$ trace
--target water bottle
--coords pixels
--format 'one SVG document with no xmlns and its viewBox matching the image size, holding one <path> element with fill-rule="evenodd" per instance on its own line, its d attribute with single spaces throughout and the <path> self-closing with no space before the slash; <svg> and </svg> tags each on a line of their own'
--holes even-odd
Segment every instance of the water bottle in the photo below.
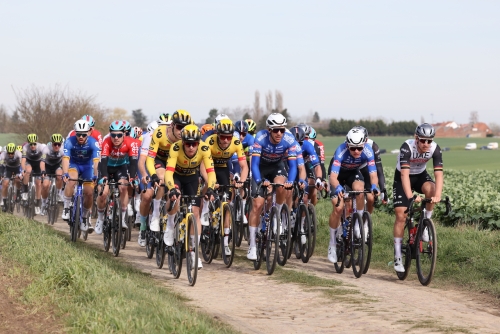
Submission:
<svg viewBox="0 0 500 334">
<path fill-rule="evenodd" d="M 343 224 L 343 237 L 346 238 L 347 238 L 347 234 L 349 223 L 347 219 L 346 219 Z"/>
<path fill-rule="evenodd" d="M 112 220 L 112 216 L 113 212 L 114 202 L 111 202 L 108 209 L 108 219 L 111 220 Z"/>
<path fill-rule="evenodd" d="M 414 244 L 415 236 L 417 232 L 417 228 L 416 226 L 410 229 L 410 244 L 412 245 Z"/>
<path fill-rule="evenodd" d="M 264 216 L 264 220 L 262 222 L 262 228 L 261 230 L 263 234 L 266 231 L 267 223 L 269 220 L 269 214 L 266 212 Z"/>
</svg>

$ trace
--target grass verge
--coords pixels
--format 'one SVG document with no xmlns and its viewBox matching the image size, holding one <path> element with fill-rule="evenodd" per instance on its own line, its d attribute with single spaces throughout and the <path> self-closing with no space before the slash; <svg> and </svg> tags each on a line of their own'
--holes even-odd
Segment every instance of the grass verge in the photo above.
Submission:
<svg viewBox="0 0 500 334">
<path fill-rule="evenodd" d="M 230 333 L 235 332 L 231 327 L 185 305 L 185 298 L 162 287 L 148 275 L 128 265 L 115 260 L 106 254 L 78 243 L 72 243 L 52 229 L 38 223 L 9 215 L 0 214 L 0 248 L 3 256 L 28 267 L 33 279 L 23 292 L 23 297 L 27 303 L 37 304 L 44 301 L 57 306 L 56 315 L 64 319 L 68 331 L 79 333 L 196 333 Z"/>
</svg>

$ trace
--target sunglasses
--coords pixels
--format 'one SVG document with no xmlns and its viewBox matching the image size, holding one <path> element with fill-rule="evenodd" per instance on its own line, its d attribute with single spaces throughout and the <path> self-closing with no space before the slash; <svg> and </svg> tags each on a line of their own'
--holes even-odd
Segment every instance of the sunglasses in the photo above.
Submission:
<svg viewBox="0 0 500 334">
<path fill-rule="evenodd" d="M 355 151 L 363 151 L 364 147 L 349 147 L 350 151 L 354 152 Z"/>
<path fill-rule="evenodd" d="M 109 135 L 113 138 L 121 138 L 123 137 L 123 133 L 112 133 Z"/>
<path fill-rule="evenodd" d="M 191 148 L 196 147 L 199 145 L 199 142 L 186 142 L 188 143 L 184 143 L 184 146 Z"/>
<path fill-rule="evenodd" d="M 276 134 L 277 133 L 285 133 L 285 128 L 275 128 L 271 130 L 273 131 L 272 132 Z"/>
<path fill-rule="evenodd" d="M 218 137 L 222 140 L 229 141 L 231 140 L 233 136 L 231 135 L 221 135 Z"/>
<path fill-rule="evenodd" d="M 240 132 L 240 136 L 243 137 L 244 137 L 248 134 L 244 132 Z"/>
<path fill-rule="evenodd" d="M 31 143 L 28 145 L 32 146 L 36 146 L 38 144 L 34 143 Z"/>
<path fill-rule="evenodd" d="M 419 142 L 423 144 L 431 144 L 433 141 L 433 139 L 424 139 L 418 138 Z"/>
<path fill-rule="evenodd" d="M 52 143 L 52 146 L 54 146 L 58 147 L 62 145 L 62 143 Z"/>
<path fill-rule="evenodd" d="M 88 134 L 86 133 L 76 133 L 76 136 L 79 137 L 83 137 L 83 138 L 87 137 Z"/>
<path fill-rule="evenodd" d="M 175 128 L 180 131 L 186 126 L 182 125 L 176 124 L 175 127 Z"/>
</svg>

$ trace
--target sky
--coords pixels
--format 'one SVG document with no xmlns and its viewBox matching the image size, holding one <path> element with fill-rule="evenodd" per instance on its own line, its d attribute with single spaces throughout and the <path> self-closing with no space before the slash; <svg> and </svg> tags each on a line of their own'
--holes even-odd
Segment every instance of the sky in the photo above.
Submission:
<svg viewBox="0 0 500 334">
<path fill-rule="evenodd" d="M 219 1 L 215 0 L 193 1 L 18 1 L 0 0 L 0 103 L 12 111 L 16 104 L 15 90 L 36 86 L 48 88 L 60 85 L 96 97 L 96 102 L 110 108 L 120 107 L 129 110 L 140 108 L 153 119 L 161 112 L 187 109 L 197 121 L 207 117 L 210 109 L 253 107 L 255 90 L 261 92 L 260 106 L 265 106 L 265 93 L 278 90 L 283 94 L 284 106 L 296 118 L 317 110 L 322 118 L 409 120 L 434 122 L 453 121 L 467 124 L 471 111 L 478 111 L 479 121 L 500 123 L 496 116 L 500 113 L 500 1 Z"/>
</svg>

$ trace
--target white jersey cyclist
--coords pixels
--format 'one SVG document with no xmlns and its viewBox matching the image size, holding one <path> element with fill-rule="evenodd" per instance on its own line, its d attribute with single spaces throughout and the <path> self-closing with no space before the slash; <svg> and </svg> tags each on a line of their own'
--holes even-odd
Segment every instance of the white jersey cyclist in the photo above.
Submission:
<svg viewBox="0 0 500 334">
<path fill-rule="evenodd" d="M 419 153 L 417 149 L 417 144 L 415 139 L 409 139 L 404 142 L 400 149 L 400 153 L 398 156 L 396 168 L 399 172 L 403 168 L 410 168 L 410 175 L 420 174 L 426 170 L 426 165 L 429 160 L 433 159 L 434 170 L 443 170 L 443 163 L 441 150 L 438 144 L 433 141 L 428 152 Z"/>
</svg>

